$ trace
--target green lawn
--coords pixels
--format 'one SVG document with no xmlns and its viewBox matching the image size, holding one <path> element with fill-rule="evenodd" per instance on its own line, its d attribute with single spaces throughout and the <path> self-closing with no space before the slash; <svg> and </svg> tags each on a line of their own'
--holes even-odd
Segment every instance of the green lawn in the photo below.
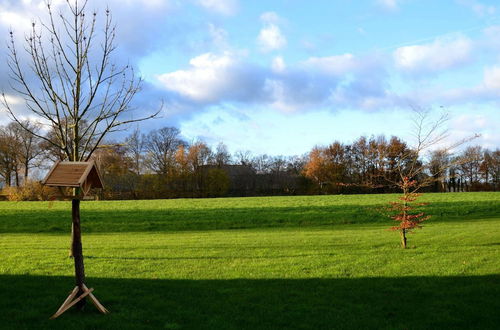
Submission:
<svg viewBox="0 0 500 330">
<path fill-rule="evenodd" d="M 83 314 L 71 310 L 55 321 L 48 320 L 74 285 L 72 260 L 68 256 L 71 206 L 69 202 L 0 202 L 0 327 L 20 329 L 25 328 L 126 329 L 155 328 L 177 329 L 194 328 L 231 329 L 314 328 L 388 328 L 395 329 L 462 328 L 495 329 L 500 322 L 500 193 L 459 193 L 455 194 L 427 194 L 421 199 L 430 203 L 426 211 L 433 215 L 424 228 L 409 236 L 409 250 L 400 250 L 398 234 L 385 229 L 392 224 L 390 220 L 377 214 L 376 209 L 396 195 L 368 195 L 165 200 L 149 201 L 82 202 L 83 238 L 87 283 L 112 314 L 100 315 L 90 304 Z"/>
</svg>

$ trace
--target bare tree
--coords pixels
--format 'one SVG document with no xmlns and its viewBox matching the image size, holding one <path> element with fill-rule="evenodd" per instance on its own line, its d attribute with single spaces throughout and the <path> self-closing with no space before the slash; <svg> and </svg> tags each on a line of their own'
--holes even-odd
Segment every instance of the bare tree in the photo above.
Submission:
<svg viewBox="0 0 500 330">
<path fill-rule="evenodd" d="M 175 165 L 175 156 L 179 146 L 187 144 L 180 138 L 180 130 L 174 127 L 165 127 L 160 129 L 151 131 L 146 137 L 145 144 L 145 149 L 147 153 L 146 166 L 152 171 L 163 176 L 167 176 L 174 167 Z"/>
<path fill-rule="evenodd" d="M 128 136 L 125 142 L 126 148 L 126 154 L 130 160 L 132 164 L 132 170 L 136 175 L 140 175 L 142 171 L 142 166 L 144 146 L 144 141 L 145 139 L 137 127 L 132 134 Z"/>
<path fill-rule="evenodd" d="M 26 183 L 28 179 L 30 169 L 37 165 L 33 163 L 39 156 L 41 151 L 40 140 L 35 134 L 31 133 L 32 131 L 39 135 L 41 125 L 25 120 L 22 126 L 15 122 L 10 123 L 8 126 L 15 136 L 17 140 L 17 144 L 19 148 L 17 151 L 19 162 L 23 170 L 23 182 Z M 28 128 L 28 130 L 24 129 L 23 126 Z"/>
<path fill-rule="evenodd" d="M 437 192 L 441 191 L 445 191 L 444 182 L 444 177 L 450 173 L 449 166 L 451 161 L 449 153 L 446 149 L 438 149 L 430 151 L 429 165 L 428 163 L 429 170 L 429 174 L 431 175 L 434 182 L 434 186 L 433 191 Z M 447 171 L 442 169 L 449 169 Z"/>
<path fill-rule="evenodd" d="M 483 151 L 481 146 L 468 146 L 457 159 L 459 163 L 459 169 L 462 175 L 466 180 L 469 186 L 469 190 L 472 185 L 479 183 L 481 175 L 481 162 L 483 158 Z"/>
<path fill-rule="evenodd" d="M 41 134 L 28 125 L 22 120 L 9 101 L 6 94 L 2 91 L 2 102 L 13 120 L 27 131 L 63 152 L 69 161 L 84 161 L 88 160 L 107 134 L 115 131 L 130 123 L 144 120 L 155 117 L 158 113 L 136 118 L 126 115 L 132 108 L 130 103 L 140 88 L 141 80 L 135 77 L 133 69 L 129 65 L 119 66 L 112 62 L 112 56 L 116 50 L 115 39 L 116 28 L 113 23 L 110 11 L 106 8 L 102 33 L 97 23 L 97 12 L 87 13 L 86 9 L 87 1 L 67 0 L 67 13 L 54 14 L 50 1 L 46 3 L 48 14 L 48 22 L 33 23 L 29 34 L 25 37 L 24 48 L 28 57 L 28 63 L 24 63 L 15 41 L 14 33 L 10 31 L 9 56 L 8 64 L 10 71 L 12 90 L 24 99 L 26 108 L 43 122 L 51 127 L 53 134 L 50 138 Z"/>
<path fill-rule="evenodd" d="M 20 147 L 19 142 L 12 130 L 7 127 L 0 126 L 0 176 L 3 180 L 6 186 L 13 186 L 13 178 L 17 176 L 19 164 L 19 155 L 18 151 Z M 16 184 L 20 184 L 17 181 Z"/>
<path fill-rule="evenodd" d="M 235 158 L 237 163 L 241 165 L 251 165 L 252 159 L 252 155 L 251 151 L 247 150 L 238 150 L 235 154 Z"/>
<path fill-rule="evenodd" d="M 220 142 L 217 146 L 214 155 L 214 162 L 217 166 L 221 167 L 224 165 L 228 165 L 231 161 L 231 156 L 228 150 L 226 145 L 222 142 Z"/>
</svg>

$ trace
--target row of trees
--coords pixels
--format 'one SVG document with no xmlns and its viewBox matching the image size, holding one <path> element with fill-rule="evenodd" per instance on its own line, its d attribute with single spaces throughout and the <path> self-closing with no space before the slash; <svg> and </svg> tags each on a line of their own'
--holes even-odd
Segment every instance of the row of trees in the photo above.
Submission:
<svg viewBox="0 0 500 330">
<path fill-rule="evenodd" d="M 368 192 L 375 191 L 382 192 L 399 191 L 400 176 L 405 167 L 417 167 L 418 171 L 414 170 L 410 177 L 426 183 L 427 191 L 461 191 L 498 190 L 500 186 L 500 148 L 492 151 L 478 146 L 469 146 L 457 155 L 452 155 L 449 150 L 436 149 L 417 157 L 417 152 L 405 142 L 396 137 L 392 137 L 388 140 L 383 136 L 368 138 L 362 136 L 351 144 L 343 144 L 339 142 L 335 142 L 326 147 L 316 147 L 310 153 L 304 168 L 304 175 L 314 181 L 318 190 L 329 193 L 339 193 L 358 192 L 360 188 Z"/>
<path fill-rule="evenodd" d="M 173 127 L 165 127 L 143 134 L 138 130 L 121 140 L 101 144 L 92 157 L 99 165 L 105 181 L 104 198 L 152 198 L 238 196 L 292 194 L 312 194 L 394 192 L 399 191 L 398 185 L 402 168 L 417 167 L 421 170 L 412 174 L 413 179 L 429 182 L 426 186 L 427 191 L 455 191 L 500 190 L 500 149 L 491 150 L 476 146 L 467 147 L 460 154 L 453 156 L 447 151 L 435 150 L 421 157 L 413 157 L 416 152 L 404 141 L 396 137 L 361 137 L 348 145 L 337 141 L 325 147 L 315 147 L 306 156 L 279 156 L 257 155 L 242 151 L 231 154 L 222 142 L 214 148 L 201 141 L 189 142 L 183 139 L 179 130 Z M 25 130 L 17 123 L 13 122 L 5 126 L 0 126 L 0 183 L 4 186 L 21 186 L 30 179 L 30 175 L 34 168 L 39 175 L 45 172 L 55 160 L 68 160 L 67 155 L 50 143 Z M 22 123 L 41 134 L 41 127 L 29 122 Z M 50 131 L 42 135 L 47 139 L 53 138 L 54 132 Z"/>
</svg>

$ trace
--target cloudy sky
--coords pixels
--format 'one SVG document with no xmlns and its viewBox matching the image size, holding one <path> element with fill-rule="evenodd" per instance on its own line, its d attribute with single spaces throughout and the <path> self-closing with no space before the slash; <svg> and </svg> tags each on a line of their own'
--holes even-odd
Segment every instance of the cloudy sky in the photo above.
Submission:
<svg viewBox="0 0 500 330">
<path fill-rule="evenodd" d="M 306 153 L 315 145 L 324 145 L 336 140 L 348 143 L 361 135 L 396 135 L 411 141 L 410 116 L 413 107 L 429 108 L 437 116 L 443 109 L 450 114 L 449 128 L 455 140 L 480 132 L 477 143 L 490 148 L 500 147 L 500 6 L 497 1 L 475 0 L 251 0 L 108 0 L 117 28 L 117 61 L 131 63 L 145 80 L 141 94 L 135 100 L 138 112 L 152 110 L 163 100 L 165 105 L 161 118 L 140 125 L 144 131 L 165 126 L 177 126 L 189 142 L 200 138 L 213 145 L 223 140 L 231 151 L 244 150 L 260 153 L 289 155 Z M 6 44 L 9 27 L 21 37 L 33 18 L 43 17 L 43 5 L 33 0 L 4 1 L 0 2 L 0 45 Z M 0 87 L 8 93 L 7 72 L 4 65 L 0 70 Z M 88 7 L 103 14 L 105 1 L 90 0 Z M 4 46 L 0 56 L 1 63 L 5 63 L 6 50 Z M 64 6 L 64 1 L 54 1 L 53 6 Z M 7 120 L 5 113 L 0 113 L 0 122 Z"/>
</svg>

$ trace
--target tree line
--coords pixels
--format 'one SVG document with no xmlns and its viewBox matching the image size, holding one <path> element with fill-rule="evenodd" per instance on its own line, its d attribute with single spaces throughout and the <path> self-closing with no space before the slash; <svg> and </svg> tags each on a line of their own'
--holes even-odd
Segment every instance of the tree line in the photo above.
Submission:
<svg viewBox="0 0 500 330">
<path fill-rule="evenodd" d="M 336 141 L 327 146 L 316 146 L 309 153 L 299 156 L 283 156 L 253 155 L 248 151 L 241 151 L 231 154 L 223 142 L 213 147 L 202 141 L 188 142 L 182 138 L 180 130 L 174 127 L 165 127 L 143 134 L 137 129 L 123 139 L 101 143 L 92 157 L 97 163 L 104 179 L 105 188 L 100 197 L 110 199 L 134 199 L 157 198 L 201 197 L 324 194 L 380 193 L 398 192 L 398 168 L 406 166 L 413 151 L 407 143 L 398 137 L 361 137 L 349 144 Z M 425 191 L 444 192 L 491 190 L 497 191 L 500 187 L 500 149 L 491 150 L 477 146 L 469 146 L 454 156 L 445 150 L 436 149 L 418 159 L 418 164 L 423 170 L 414 175 L 417 180 L 429 180 Z M 22 123 L 37 135 L 32 134 L 16 122 L 0 127 L 0 185 L 4 187 L 16 187 L 22 189 L 30 184 L 32 170 L 37 170 L 38 175 L 42 174 L 57 160 L 68 160 L 68 155 L 46 141 L 55 138 L 56 132 L 50 130 L 44 134 L 45 139 L 38 137 L 43 132 L 39 125 L 27 121 Z M 25 199 L 38 198 L 28 194 Z"/>
</svg>

